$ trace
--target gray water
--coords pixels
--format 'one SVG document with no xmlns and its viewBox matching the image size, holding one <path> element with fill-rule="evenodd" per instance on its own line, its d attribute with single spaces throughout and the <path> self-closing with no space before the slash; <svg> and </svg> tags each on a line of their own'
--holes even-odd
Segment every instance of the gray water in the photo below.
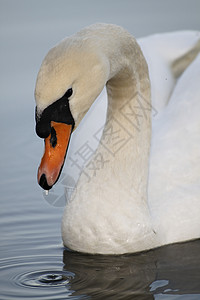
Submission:
<svg viewBox="0 0 200 300">
<path fill-rule="evenodd" d="M 133 255 L 113 256 L 97 256 L 85 255 L 71 252 L 63 247 L 61 237 L 60 226 L 64 202 L 62 181 L 55 187 L 55 192 L 46 197 L 42 192 L 36 181 L 36 172 L 43 150 L 43 142 L 34 134 L 34 88 L 36 76 L 41 62 L 47 50 L 62 38 L 73 33 L 83 27 L 95 22 L 107 22 L 122 25 L 137 37 L 153 33 L 181 29 L 200 29 L 200 23 L 199 15 L 200 9 L 200 4 L 199 0 L 149 1 L 108 1 L 76 0 L 72 1 L 52 0 L 33 1 L 25 0 L 0 0 L 0 55 L 1 72 L 0 123 L 0 248 L 0 300 L 25 299 L 166 299 L 200 299 L 200 240 L 196 241 L 169 246 L 143 253 Z M 76 150 L 76 143 L 72 141 L 70 151 Z"/>
</svg>

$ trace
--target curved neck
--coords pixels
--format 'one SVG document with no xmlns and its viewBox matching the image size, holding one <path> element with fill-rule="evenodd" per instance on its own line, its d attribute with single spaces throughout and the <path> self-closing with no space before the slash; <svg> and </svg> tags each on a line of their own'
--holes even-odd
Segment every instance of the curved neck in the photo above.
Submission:
<svg viewBox="0 0 200 300">
<path fill-rule="evenodd" d="M 99 55 L 104 66 L 107 70 L 107 74 L 106 85 L 108 97 L 108 107 L 106 123 L 101 138 L 97 133 L 96 137 L 99 142 L 99 146 L 94 156 L 84 171 L 92 178 L 93 186 L 98 185 L 105 185 L 106 180 L 111 183 L 109 189 L 113 188 L 112 184 L 119 188 L 127 191 L 129 196 L 135 201 L 147 200 L 148 167 L 151 131 L 151 108 L 150 85 L 147 65 L 141 50 L 135 39 L 125 30 L 116 26 L 108 25 L 97 27 L 87 28 L 87 36 L 92 42 L 92 46 Z M 84 172 L 79 182 L 85 185 Z M 98 165 L 94 176 L 92 165 Z M 85 34 L 84 31 L 80 35 Z"/>
<path fill-rule="evenodd" d="M 106 174 L 109 174 L 113 180 L 115 176 L 120 179 L 119 183 L 126 189 L 133 192 L 133 197 L 139 201 L 147 199 L 148 169 L 150 143 L 151 135 L 151 106 L 150 85 L 147 65 L 142 53 L 137 43 L 132 36 L 127 37 L 123 35 L 123 39 L 120 39 L 120 46 L 116 52 L 116 44 L 108 48 L 114 50 L 106 54 L 110 63 L 110 74 L 106 85 L 108 97 L 108 105 L 107 118 L 106 122 L 97 152 L 107 158 L 110 161 L 104 166 Z M 127 174 L 123 178 L 121 174 Z"/>
</svg>

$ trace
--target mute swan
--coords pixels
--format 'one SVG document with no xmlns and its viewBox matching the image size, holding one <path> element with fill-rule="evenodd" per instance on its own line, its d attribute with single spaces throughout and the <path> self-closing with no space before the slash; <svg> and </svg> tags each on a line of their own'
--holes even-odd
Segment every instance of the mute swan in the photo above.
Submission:
<svg viewBox="0 0 200 300">
<path fill-rule="evenodd" d="M 79 124 L 106 84 L 108 100 L 107 120 L 97 150 L 81 174 L 75 191 L 65 207 L 62 223 L 62 235 L 64 245 L 76 251 L 104 254 L 118 254 L 142 251 L 171 243 L 200 238 L 200 120 L 199 116 L 200 106 L 199 96 L 200 92 L 199 81 L 200 77 L 199 56 L 191 64 L 177 82 L 169 103 L 166 96 L 160 106 L 161 110 L 153 126 L 153 133 L 151 139 L 151 91 L 147 64 L 140 48 L 135 40 L 127 31 L 116 25 L 96 24 L 88 27 L 73 36 L 65 39 L 49 51 L 42 64 L 37 79 L 35 92 L 36 106 L 36 133 L 45 140 L 45 151 L 38 172 L 38 182 L 47 191 L 57 181 L 63 165 L 71 133 Z M 175 85 L 174 77 L 171 83 Z"/>
</svg>

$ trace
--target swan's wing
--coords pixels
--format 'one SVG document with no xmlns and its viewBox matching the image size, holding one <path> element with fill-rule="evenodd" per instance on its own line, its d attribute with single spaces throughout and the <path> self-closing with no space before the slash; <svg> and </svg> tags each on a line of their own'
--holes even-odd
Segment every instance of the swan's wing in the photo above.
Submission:
<svg viewBox="0 0 200 300">
<path fill-rule="evenodd" d="M 200 229 L 200 156 L 200 60 L 200 54 L 185 71 L 178 81 L 174 89 L 169 102 L 166 108 L 158 119 L 154 120 L 153 127 L 152 144 L 150 160 L 149 200 L 152 212 L 159 223 L 166 227 L 162 232 L 167 232 L 171 240 L 177 236 L 180 236 L 180 230 L 184 231 L 186 238 L 198 237 Z"/>
<path fill-rule="evenodd" d="M 200 32 L 192 31 L 182 31 L 180 32 L 176 32 L 157 34 L 147 37 L 138 40 L 143 52 L 146 59 L 148 63 L 150 76 L 152 89 L 152 101 L 153 107 L 158 111 L 157 118 L 160 112 L 164 109 L 169 100 L 171 94 L 176 83 L 172 70 L 172 63 L 189 51 L 197 42 L 200 38 Z"/>
</svg>

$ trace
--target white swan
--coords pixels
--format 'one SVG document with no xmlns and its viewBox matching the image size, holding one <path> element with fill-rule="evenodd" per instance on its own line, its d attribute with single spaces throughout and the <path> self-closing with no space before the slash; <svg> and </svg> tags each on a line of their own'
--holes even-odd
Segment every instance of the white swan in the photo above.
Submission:
<svg viewBox="0 0 200 300">
<path fill-rule="evenodd" d="M 107 89 L 108 99 L 107 121 L 101 138 L 97 150 L 81 174 L 72 198 L 67 202 L 62 221 L 62 234 L 64 245 L 74 250 L 88 253 L 119 254 L 145 250 L 171 243 L 200 238 L 200 120 L 199 116 L 200 108 L 200 81 L 199 55 L 187 69 L 177 83 L 169 102 L 167 100 L 172 89 L 168 89 L 168 95 L 159 103 L 159 98 L 155 91 L 151 91 L 161 111 L 154 121 L 152 139 L 151 135 L 151 113 L 152 109 L 148 68 L 140 48 L 134 38 L 122 28 L 115 25 L 96 24 L 86 28 L 75 35 L 64 40 L 49 51 L 42 64 L 37 79 L 35 94 L 37 108 L 36 115 L 36 130 L 39 136 L 45 138 L 46 149 L 38 173 L 38 181 L 43 188 L 50 189 L 60 174 L 72 127 L 77 127 L 84 116 L 105 85 Z M 175 80 L 171 73 L 171 86 L 175 84 Z M 154 72 L 150 60 L 150 74 Z M 143 46 L 146 57 L 148 49 Z M 179 56 L 185 53 L 180 52 Z"/>
</svg>

